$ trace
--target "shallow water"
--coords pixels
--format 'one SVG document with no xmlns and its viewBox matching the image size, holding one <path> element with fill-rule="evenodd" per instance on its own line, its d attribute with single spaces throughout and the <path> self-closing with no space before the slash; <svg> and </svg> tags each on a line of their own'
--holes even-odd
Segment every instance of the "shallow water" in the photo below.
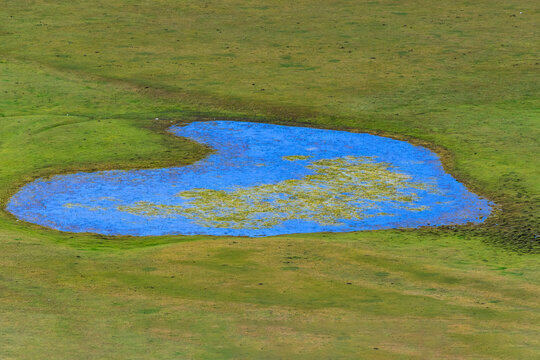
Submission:
<svg viewBox="0 0 540 360">
<path fill-rule="evenodd" d="M 262 236 L 294 233 L 331 232 L 460 224 L 483 221 L 491 211 L 490 203 L 467 190 L 464 186 L 444 171 L 436 154 L 425 148 L 384 137 L 339 131 L 243 122 L 215 121 L 211 122 L 195 122 L 183 127 L 171 127 L 170 132 L 212 146 L 217 152 L 190 166 L 145 170 L 108 171 L 59 175 L 47 180 L 40 179 L 26 185 L 9 200 L 7 210 L 23 220 L 63 231 L 90 232 L 112 235 L 135 235 L 196 234 Z"/>
</svg>

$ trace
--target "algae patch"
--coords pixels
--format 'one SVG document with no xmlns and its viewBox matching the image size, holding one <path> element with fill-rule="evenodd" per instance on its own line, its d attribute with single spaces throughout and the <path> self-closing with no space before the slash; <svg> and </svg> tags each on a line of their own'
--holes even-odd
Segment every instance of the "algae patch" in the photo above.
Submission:
<svg viewBox="0 0 540 360">
<path fill-rule="evenodd" d="M 390 204 L 393 209 L 405 209 L 411 211 L 423 211 L 429 207 L 415 204 L 419 198 L 417 194 L 418 190 L 434 191 L 431 185 L 411 181 L 411 176 L 394 171 L 388 163 L 376 162 L 373 157 L 361 157 L 348 156 L 332 159 L 317 160 L 306 166 L 314 173 L 299 179 L 292 179 L 273 184 L 266 184 L 243 188 L 234 188 L 230 190 L 194 189 L 180 192 L 176 195 L 186 201 L 181 205 L 158 204 L 149 202 L 137 202 L 127 206 L 118 206 L 118 210 L 149 217 L 168 217 L 183 216 L 204 227 L 243 229 L 270 228 L 291 220 L 309 220 L 325 226 L 343 225 L 345 220 L 358 220 L 379 215 L 392 215 L 386 206 L 384 213 L 380 210 L 380 203 Z M 286 156 L 286 160 L 308 160 L 306 156 Z"/>
<path fill-rule="evenodd" d="M 292 155 L 294 156 L 283 156 L 282 158 L 283 160 L 294 161 L 303 160 L 307 160 L 313 156 L 296 155 Z"/>
<path fill-rule="evenodd" d="M 86 209 L 90 211 L 96 211 L 105 210 L 107 209 L 102 207 L 96 206 L 90 206 L 82 204 L 76 203 L 65 203 L 63 206 L 63 207 L 71 209 L 72 208 L 82 208 Z"/>
</svg>

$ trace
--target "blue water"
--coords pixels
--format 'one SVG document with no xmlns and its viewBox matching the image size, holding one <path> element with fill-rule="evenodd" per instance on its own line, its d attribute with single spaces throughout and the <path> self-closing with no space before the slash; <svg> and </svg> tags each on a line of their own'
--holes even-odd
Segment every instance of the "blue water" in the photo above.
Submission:
<svg viewBox="0 0 540 360">
<path fill-rule="evenodd" d="M 210 122 L 195 122 L 183 127 L 175 126 L 169 130 L 173 133 L 211 146 L 217 151 L 199 162 L 188 166 L 146 170 L 108 171 L 59 175 L 46 180 L 40 179 L 26 185 L 10 199 L 6 209 L 20 219 L 62 231 L 138 236 L 176 234 L 193 234 L 263 236 L 294 233 L 347 231 L 446 225 L 482 222 L 491 212 L 490 202 L 474 194 L 444 171 L 436 154 L 425 148 L 385 137 L 347 132 L 246 122 L 214 121 Z M 186 199 L 176 196 L 179 192 L 196 188 L 232 191 L 236 189 L 277 183 L 290 179 L 300 179 L 314 172 L 306 166 L 318 160 L 342 158 L 346 156 L 373 157 L 374 161 L 388 163 L 393 171 L 410 176 L 410 182 L 421 182 L 430 186 L 429 190 L 415 190 L 417 197 L 412 205 L 424 207 L 423 211 L 412 211 L 397 207 L 393 201 L 379 204 L 377 210 L 370 212 L 368 217 L 344 221 L 340 224 L 325 225 L 311 220 L 297 220 L 284 221 L 271 227 L 251 228 L 234 228 L 210 227 L 178 214 L 164 216 L 132 213 L 121 210 L 123 206 L 132 206 L 139 202 L 179 206 L 186 206 Z M 309 156 L 308 160 L 292 161 L 282 158 L 288 156 Z"/>
</svg>

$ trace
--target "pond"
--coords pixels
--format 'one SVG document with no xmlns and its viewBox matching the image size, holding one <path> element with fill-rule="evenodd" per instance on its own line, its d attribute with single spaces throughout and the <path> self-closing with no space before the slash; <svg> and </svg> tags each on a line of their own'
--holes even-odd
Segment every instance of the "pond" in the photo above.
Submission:
<svg viewBox="0 0 540 360">
<path fill-rule="evenodd" d="M 196 234 L 250 236 L 264 236 L 296 233 L 333 232 L 448 225 L 482 222 L 491 212 L 490 202 L 470 192 L 466 187 L 444 171 L 437 155 L 426 148 L 384 137 L 360 133 L 235 121 L 210 121 L 170 127 L 171 133 L 209 145 L 216 151 L 204 159 L 188 166 L 156 169 L 107 171 L 58 175 L 48 179 L 39 179 L 24 186 L 9 201 L 6 209 L 20 219 L 62 231 L 141 236 L 175 234 L 192 235 Z"/>
</svg>

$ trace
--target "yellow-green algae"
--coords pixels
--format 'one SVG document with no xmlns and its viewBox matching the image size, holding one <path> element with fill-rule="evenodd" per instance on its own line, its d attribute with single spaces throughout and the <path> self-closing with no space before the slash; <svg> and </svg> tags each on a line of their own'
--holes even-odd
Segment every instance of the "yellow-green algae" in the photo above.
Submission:
<svg viewBox="0 0 540 360">
<path fill-rule="evenodd" d="M 87 209 L 91 211 L 107 210 L 105 208 L 98 206 L 90 206 L 78 203 L 67 203 L 63 205 L 63 207 L 70 208 L 75 208 L 77 207 Z"/>
<path fill-rule="evenodd" d="M 359 220 L 376 215 L 392 215 L 376 211 L 380 202 L 393 202 L 395 207 L 415 211 L 425 210 L 429 207 L 413 204 L 419 198 L 414 190 L 425 190 L 434 191 L 432 186 L 422 182 L 412 182 L 409 175 L 393 171 L 388 163 L 374 161 L 374 157 L 359 157 L 347 156 L 342 158 L 318 160 L 306 167 L 316 172 L 299 179 L 286 180 L 275 184 L 267 184 L 229 191 L 206 189 L 195 189 L 181 192 L 176 195 L 188 200 L 186 205 L 169 205 L 144 202 L 138 202 L 130 206 L 118 206 L 119 210 L 145 216 L 159 216 L 164 217 L 180 215 L 191 219 L 200 226 L 239 229 L 246 228 L 252 229 L 273 227 L 287 220 L 310 220 L 322 225 L 343 225 L 342 220 Z M 295 160 L 308 157 L 290 156 Z"/>
<path fill-rule="evenodd" d="M 282 159 L 290 161 L 307 160 L 313 156 L 298 155 L 294 155 L 292 156 L 283 156 Z"/>
</svg>

